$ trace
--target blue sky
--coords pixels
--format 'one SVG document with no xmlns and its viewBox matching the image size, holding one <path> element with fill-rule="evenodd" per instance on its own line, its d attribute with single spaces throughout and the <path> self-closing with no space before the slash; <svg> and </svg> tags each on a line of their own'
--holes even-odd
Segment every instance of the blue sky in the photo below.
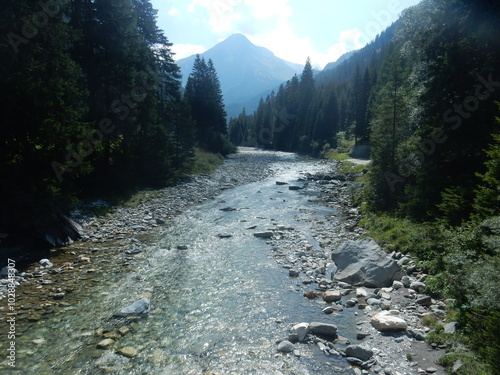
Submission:
<svg viewBox="0 0 500 375">
<path fill-rule="evenodd" d="M 417 4 L 422 0 L 238 0 L 152 0 L 153 7 L 158 10 L 158 25 L 173 44 L 176 59 L 205 51 L 234 33 L 241 33 L 247 36 L 254 44 L 268 48 L 278 56 L 289 61 L 303 64 L 309 55 L 314 65 L 324 66 L 329 62 L 334 61 L 344 53 L 364 46 L 397 19 L 400 13 L 407 8 Z"/>
</svg>

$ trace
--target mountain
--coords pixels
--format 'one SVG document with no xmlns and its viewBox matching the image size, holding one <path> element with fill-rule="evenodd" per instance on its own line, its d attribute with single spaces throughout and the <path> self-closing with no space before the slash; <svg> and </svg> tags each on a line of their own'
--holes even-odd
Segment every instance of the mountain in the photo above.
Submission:
<svg viewBox="0 0 500 375">
<path fill-rule="evenodd" d="M 275 56 L 272 52 L 265 48 L 256 46 L 252 43 L 243 34 L 234 34 L 200 55 L 207 60 L 212 59 L 220 80 L 224 100 L 229 117 L 237 117 L 246 103 L 257 101 L 255 98 L 266 92 L 270 92 L 284 82 L 292 78 L 294 74 L 300 74 L 303 69 L 302 65 L 289 62 Z M 195 59 L 195 55 L 176 61 L 181 70 L 183 85 L 185 85 L 192 68 Z"/>
<path fill-rule="evenodd" d="M 359 50 L 353 50 L 355 51 L 351 51 L 344 54 L 334 62 L 329 63 L 324 67 L 323 71 L 325 71 L 333 69 L 337 66 L 339 65 L 350 58 L 353 54 L 354 54 Z"/>
</svg>

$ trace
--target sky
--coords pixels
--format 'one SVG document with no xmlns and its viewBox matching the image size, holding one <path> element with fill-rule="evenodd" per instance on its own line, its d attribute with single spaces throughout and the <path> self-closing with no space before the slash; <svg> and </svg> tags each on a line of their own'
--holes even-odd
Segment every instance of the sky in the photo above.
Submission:
<svg viewBox="0 0 500 375">
<path fill-rule="evenodd" d="M 172 49 L 176 60 L 198 53 L 202 53 L 234 33 L 244 34 L 256 45 L 268 48 L 277 56 L 291 62 L 304 64 L 308 56 L 314 66 L 324 67 L 327 63 L 335 61 L 344 53 L 363 47 L 394 22 L 403 10 L 418 3 L 422 0 L 191 0 L 150 0 L 154 8 L 158 10 L 158 25 L 173 44 Z"/>
</svg>

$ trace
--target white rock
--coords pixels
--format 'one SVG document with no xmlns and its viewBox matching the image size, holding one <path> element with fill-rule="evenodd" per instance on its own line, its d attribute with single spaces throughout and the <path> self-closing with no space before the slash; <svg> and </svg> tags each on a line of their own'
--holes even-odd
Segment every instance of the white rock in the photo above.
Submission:
<svg viewBox="0 0 500 375">
<path fill-rule="evenodd" d="M 399 289 L 403 288 L 403 286 L 404 286 L 402 282 L 398 281 L 395 280 L 393 283 L 392 288 L 396 290 Z"/>
<path fill-rule="evenodd" d="M 310 330 L 310 326 L 309 323 L 301 323 L 294 325 L 292 328 L 292 332 L 298 335 L 299 341 L 302 342 L 305 338 L 307 334 Z"/>
<path fill-rule="evenodd" d="M 368 293 L 366 290 L 367 289 L 361 288 L 357 288 L 356 291 L 356 297 L 367 297 Z"/>
<path fill-rule="evenodd" d="M 371 322 L 372 326 L 376 329 L 380 331 L 392 331 L 407 330 L 407 324 L 404 319 L 399 316 L 399 312 L 395 310 L 391 310 L 389 311 L 383 311 L 378 313 L 372 317 Z"/>
</svg>

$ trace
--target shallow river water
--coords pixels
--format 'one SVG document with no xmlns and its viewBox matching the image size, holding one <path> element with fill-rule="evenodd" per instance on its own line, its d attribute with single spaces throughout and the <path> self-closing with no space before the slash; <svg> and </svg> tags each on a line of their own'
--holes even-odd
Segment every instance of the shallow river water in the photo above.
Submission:
<svg viewBox="0 0 500 375">
<path fill-rule="evenodd" d="M 111 272 L 100 275 L 90 294 L 79 299 L 78 303 L 67 306 L 66 312 L 19 328 L 17 368 L 9 373 L 18 374 L 252 374 L 353 374 L 345 359 L 324 355 L 315 345 L 297 344 L 300 355 L 278 355 L 275 340 L 286 337 L 293 323 L 317 321 L 337 324 L 340 335 L 352 340 L 356 333 L 354 316 L 329 316 L 322 313 L 316 301 L 307 300 L 296 289 L 286 270 L 272 257 L 273 249 L 265 240 L 255 237 L 253 233 L 280 226 L 302 232 L 304 238 L 296 245 L 299 252 L 307 242 L 319 249 L 309 230 L 310 221 L 304 219 L 304 212 L 323 217 L 333 212 L 318 206 L 316 212 L 308 194 L 275 185 L 277 180 L 295 184 L 301 172 L 315 172 L 325 166 L 317 162 L 301 160 L 292 155 L 282 154 L 273 167 L 275 174 L 272 178 L 227 190 L 215 199 L 194 207 L 180 215 L 163 230 L 140 239 L 147 244 L 143 252 L 130 258 L 131 271 L 124 273 Z M 153 313 L 127 326 L 130 330 L 108 350 L 97 349 L 96 344 L 102 339 L 93 333 L 101 327 L 112 332 L 120 327 L 120 322 L 112 318 L 112 314 L 144 296 L 150 298 Z M 128 358 L 114 352 L 121 347 L 132 347 L 138 352 L 134 358 Z M 186 245 L 188 250 L 177 250 L 178 245 Z M 221 211 L 230 206 L 234 211 Z M 221 239 L 219 234 L 232 235 Z"/>
</svg>

